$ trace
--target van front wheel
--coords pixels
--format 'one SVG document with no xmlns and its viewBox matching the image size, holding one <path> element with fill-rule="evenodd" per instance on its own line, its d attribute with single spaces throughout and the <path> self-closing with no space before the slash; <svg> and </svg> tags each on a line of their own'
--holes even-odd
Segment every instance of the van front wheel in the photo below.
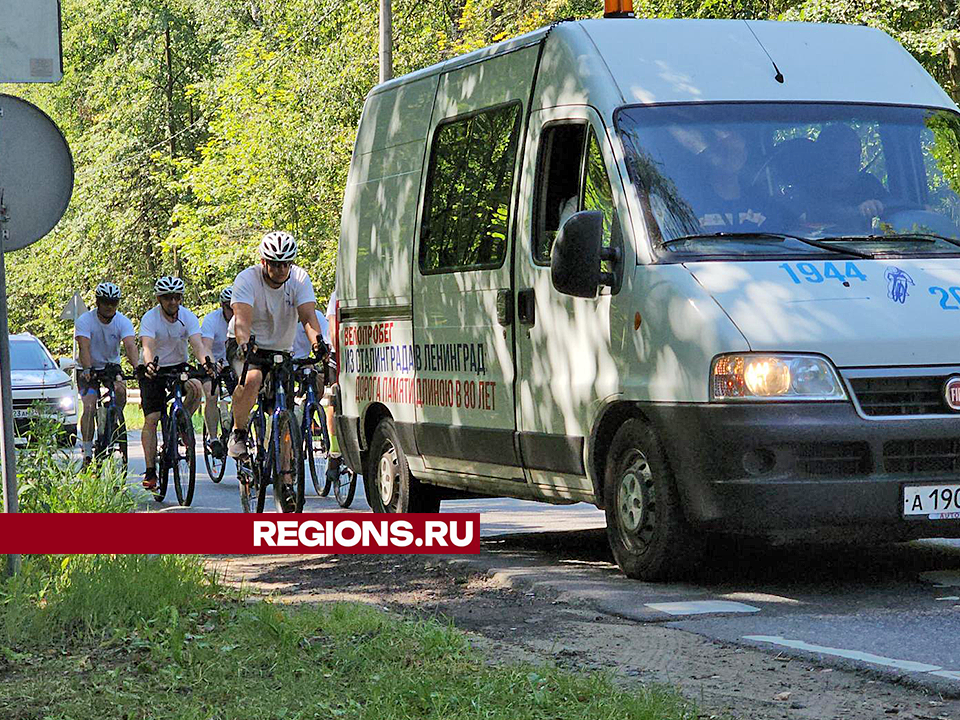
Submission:
<svg viewBox="0 0 960 720">
<path fill-rule="evenodd" d="M 406 458 L 401 446 L 395 424 L 391 418 L 384 418 L 378 425 L 371 440 L 366 471 L 364 475 L 365 487 L 369 504 L 374 512 L 409 513 L 434 513 L 439 511 L 440 499 L 435 489 L 420 482 L 410 474 Z"/>
<path fill-rule="evenodd" d="M 699 560 L 702 545 L 685 520 L 673 477 L 652 427 L 639 420 L 627 420 L 615 435 L 608 453 L 604 483 L 604 500 L 608 539 L 617 563 L 628 577 L 649 581 L 663 580 L 683 573 Z"/>
</svg>

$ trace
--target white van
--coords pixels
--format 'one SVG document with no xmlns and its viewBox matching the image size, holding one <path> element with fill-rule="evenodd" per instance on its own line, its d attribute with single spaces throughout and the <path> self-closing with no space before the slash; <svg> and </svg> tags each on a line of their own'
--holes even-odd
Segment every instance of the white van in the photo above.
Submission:
<svg viewBox="0 0 960 720">
<path fill-rule="evenodd" d="M 382 84 L 366 98 L 346 190 L 338 258 L 340 437 L 350 467 L 366 476 L 368 499 L 378 512 L 437 511 L 441 499 L 468 494 L 596 504 L 606 511 L 610 544 L 625 574 L 655 580 L 694 565 L 712 531 L 794 538 L 960 536 L 960 116 L 954 103 L 912 57 L 885 33 L 863 27 L 773 22 L 603 19 L 560 23 Z"/>
</svg>

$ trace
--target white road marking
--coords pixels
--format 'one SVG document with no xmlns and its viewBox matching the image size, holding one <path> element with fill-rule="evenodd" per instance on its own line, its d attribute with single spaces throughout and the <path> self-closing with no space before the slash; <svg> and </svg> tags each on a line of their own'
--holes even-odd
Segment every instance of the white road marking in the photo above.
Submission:
<svg viewBox="0 0 960 720">
<path fill-rule="evenodd" d="M 960 672 L 956 671 L 946 671 L 943 670 L 939 671 L 931 671 L 930 674 L 933 675 L 950 679 L 956 680 L 960 680 Z"/>
<path fill-rule="evenodd" d="M 716 613 L 746 613 L 759 612 L 760 608 L 737 602 L 712 600 L 706 601 L 671 602 L 665 603 L 647 603 L 646 606 L 652 609 L 664 612 L 671 615 L 690 615 Z"/>
<path fill-rule="evenodd" d="M 936 600 L 941 601 L 960 601 L 960 596 L 946 596 L 944 597 L 940 597 L 936 598 Z"/>
<path fill-rule="evenodd" d="M 921 672 L 937 674 L 954 679 L 960 679 L 960 674 L 949 671 L 945 671 L 939 666 L 918 662 L 895 659 L 864 652 L 816 645 L 797 640 L 791 640 L 778 636 L 746 636 L 742 639 L 758 642 L 764 642 L 816 653 L 831 655 L 873 664 L 891 667 L 911 672 Z"/>
</svg>

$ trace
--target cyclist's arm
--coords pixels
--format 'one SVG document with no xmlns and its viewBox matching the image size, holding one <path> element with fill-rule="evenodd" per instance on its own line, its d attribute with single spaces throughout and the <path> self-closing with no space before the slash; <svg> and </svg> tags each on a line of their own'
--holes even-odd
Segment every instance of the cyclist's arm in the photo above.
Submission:
<svg viewBox="0 0 960 720">
<path fill-rule="evenodd" d="M 203 364 L 207 357 L 212 358 L 212 353 L 208 352 L 203 341 L 200 333 L 196 333 L 189 336 L 188 339 L 189 344 L 192 349 L 195 356 L 200 364 Z"/>
<path fill-rule="evenodd" d="M 132 368 L 136 369 L 139 360 L 135 337 L 133 335 L 122 338 L 122 344 L 127 358 Z"/>
<path fill-rule="evenodd" d="M 86 370 L 92 368 L 93 363 L 90 348 L 90 338 L 88 337 L 77 335 L 76 337 L 79 350 L 79 359 L 81 370 Z"/>
<path fill-rule="evenodd" d="M 155 346 L 155 338 L 153 337 L 141 335 L 141 338 L 143 350 L 143 361 L 145 365 L 150 365 L 156 357 Z"/>
<path fill-rule="evenodd" d="M 234 311 L 234 332 L 236 341 L 239 346 L 242 346 L 249 342 L 252 322 L 253 308 L 249 303 L 235 302 L 231 305 Z"/>
<path fill-rule="evenodd" d="M 201 341 L 203 349 L 203 357 L 208 356 L 212 358 L 213 354 L 212 349 L 214 340 L 212 337 L 208 337 L 201 335 Z"/>
<path fill-rule="evenodd" d="M 322 337 L 319 323 L 316 316 L 316 306 L 315 302 L 307 302 L 298 306 L 298 316 L 300 321 L 303 325 L 309 342 L 312 346 L 318 343 L 325 344 Z"/>
</svg>

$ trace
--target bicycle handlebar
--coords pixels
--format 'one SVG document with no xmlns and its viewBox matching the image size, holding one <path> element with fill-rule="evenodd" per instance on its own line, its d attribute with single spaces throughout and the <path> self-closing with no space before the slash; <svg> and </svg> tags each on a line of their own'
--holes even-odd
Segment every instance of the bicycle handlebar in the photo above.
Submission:
<svg viewBox="0 0 960 720">
<path fill-rule="evenodd" d="M 211 377 L 206 370 L 193 366 L 188 364 L 186 368 L 169 368 L 157 370 L 154 376 L 155 379 L 181 379 L 183 374 L 187 374 L 188 379 L 207 379 Z"/>
<path fill-rule="evenodd" d="M 105 383 L 116 379 L 127 380 L 132 380 L 136 379 L 136 375 L 125 375 L 119 366 L 114 367 L 109 367 L 98 369 L 91 369 L 88 371 L 81 371 L 81 375 L 85 372 L 89 372 L 91 379 L 94 379 L 101 383 Z"/>
</svg>

